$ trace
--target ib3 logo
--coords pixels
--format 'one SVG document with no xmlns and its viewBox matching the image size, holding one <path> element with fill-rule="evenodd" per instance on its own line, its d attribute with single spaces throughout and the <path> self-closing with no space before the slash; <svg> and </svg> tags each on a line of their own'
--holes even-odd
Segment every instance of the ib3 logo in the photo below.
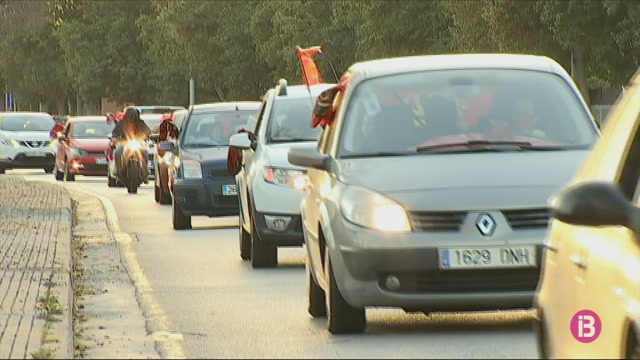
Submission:
<svg viewBox="0 0 640 360">
<path fill-rule="evenodd" d="M 596 340 L 600 335 L 602 328 L 602 324 L 598 315 L 590 310 L 584 309 L 575 313 L 571 320 L 570 326 L 573 337 L 581 343 L 590 343 Z"/>
</svg>

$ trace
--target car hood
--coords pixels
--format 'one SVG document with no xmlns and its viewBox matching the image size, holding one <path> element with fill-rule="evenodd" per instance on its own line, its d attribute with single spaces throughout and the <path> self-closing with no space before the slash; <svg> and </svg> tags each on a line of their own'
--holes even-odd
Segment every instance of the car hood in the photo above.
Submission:
<svg viewBox="0 0 640 360">
<path fill-rule="evenodd" d="M 72 147 L 84 150 L 93 152 L 100 151 L 104 151 L 108 149 L 109 139 L 107 138 L 101 138 L 99 139 L 72 139 L 70 143 Z"/>
<path fill-rule="evenodd" d="M 571 180 L 588 153 L 588 150 L 575 151 L 524 152 L 504 153 L 427 154 L 401 157 L 383 157 L 339 160 L 338 164 L 341 181 L 351 185 L 359 185 L 383 193 L 405 205 L 409 209 L 436 209 L 441 210 L 518 207 L 546 207 L 547 199 Z"/>
<path fill-rule="evenodd" d="M 12 139 L 20 141 L 52 141 L 48 131 L 21 131 L 17 132 L 7 131 L 0 131 L 0 138 L 7 139 Z"/>
<path fill-rule="evenodd" d="M 217 162 L 222 161 L 226 162 L 228 151 L 228 146 L 219 146 L 217 147 L 195 148 L 180 148 L 180 157 L 184 160 L 196 160 L 202 163 L 205 162 Z"/>
<path fill-rule="evenodd" d="M 295 165 L 291 164 L 288 160 L 288 151 L 292 146 L 299 147 L 310 147 L 317 146 L 317 141 L 308 141 L 306 142 L 299 142 L 283 143 L 266 145 L 264 148 L 265 154 L 267 161 L 270 166 L 277 167 L 295 169 L 303 169 L 305 168 Z"/>
</svg>

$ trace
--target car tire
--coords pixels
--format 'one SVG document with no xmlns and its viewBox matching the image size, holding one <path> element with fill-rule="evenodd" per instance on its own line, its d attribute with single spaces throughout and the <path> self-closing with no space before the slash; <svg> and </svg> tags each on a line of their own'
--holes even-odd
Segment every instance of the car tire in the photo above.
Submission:
<svg viewBox="0 0 640 360">
<path fill-rule="evenodd" d="M 70 181 L 71 182 L 75 181 L 75 174 L 71 173 L 70 169 L 69 168 L 67 164 L 67 168 L 65 174 L 66 181 Z"/>
<path fill-rule="evenodd" d="M 307 258 L 305 263 L 306 281 L 308 297 L 308 313 L 314 318 L 322 318 L 327 316 L 326 299 L 326 295 L 323 289 L 317 284 L 315 279 L 312 274 L 311 269 L 310 260 Z"/>
<path fill-rule="evenodd" d="M 157 182 L 154 181 L 154 199 L 156 203 L 159 203 L 160 201 L 160 189 L 157 183 Z"/>
<path fill-rule="evenodd" d="M 5 174 L 6 170 L 4 167 L 0 167 L 0 174 Z"/>
<path fill-rule="evenodd" d="M 188 216 L 184 214 L 177 203 L 174 200 L 172 203 L 172 216 L 173 226 L 174 230 L 183 230 L 192 228 L 191 216 Z"/>
<path fill-rule="evenodd" d="M 355 308 L 348 304 L 340 293 L 333 271 L 328 249 L 324 252 L 326 253 L 325 269 L 328 282 L 328 290 L 326 294 L 327 310 L 327 327 L 329 332 L 334 335 L 360 333 L 364 332 L 366 325 L 366 315 L 365 308 Z"/>
<path fill-rule="evenodd" d="M 243 221 L 241 213 L 238 217 L 239 221 L 239 239 L 240 253 L 241 259 L 246 261 L 251 259 L 251 234 L 246 231 L 243 226 Z"/>
<path fill-rule="evenodd" d="M 172 197 L 170 192 L 164 190 L 161 184 L 159 184 L 159 203 L 163 205 L 168 205 L 172 203 Z"/>
<path fill-rule="evenodd" d="M 63 181 L 65 176 L 64 172 L 59 169 L 57 165 L 56 164 L 55 171 L 55 179 L 58 181 Z"/>
<path fill-rule="evenodd" d="M 115 187 L 116 185 L 116 179 L 113 177 L 108 173 L 107 172 L 108 187 Z"/>
<path fill-rule="evenodd" d="M 251 229 L 250 233 L 251 243 L 251 263 L 253 268 L 268 268 L 277 266 L 277 247 L 262 242 L 258 235 L 255 223 L 255 217 L 252 211 L 250 219 Z"/>
<path fill-rule="evenodd" d="M 46 174 L 52 174 L 54 172 L 55 166 L 48 166 L 43 168 Z"/>
<path fill-rule="evenodd" d="M 632 328 L 629 332 L 628 337 L 627 343 L 627 347 L 625 359 L 640 360 L 640 341 L 638 341 L 638 338 Z"/>
</svg>

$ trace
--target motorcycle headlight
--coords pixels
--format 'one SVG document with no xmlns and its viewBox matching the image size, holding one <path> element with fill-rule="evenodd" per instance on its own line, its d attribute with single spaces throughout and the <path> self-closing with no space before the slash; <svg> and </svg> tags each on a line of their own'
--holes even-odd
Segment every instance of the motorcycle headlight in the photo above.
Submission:
<svg viewBox="0 0 640 360">
<path fill-rule="evenodd" d="M 361 226 L 382 231 L 397 232 L 411 232 L 412 230 L 407 213 L 401 205 L 394 201 L 380 194 L 361 187 L 352 186 L 347 188 L 341 199 L 340 205 L 342 214 L 348 221 Z"/>
<path fill-rule="evenodd" d="M 72 154 L 76 156 L 84 156 L 88 155 L 88 152 L 82 149 L 74 148 L 72 150 Z"/>
<path fill-rule="evenodd" d="M 126 145 L 130 150 L 137 151 L 141 149 L 143 144 L 139 141 L 137 140 L 129 140 Z"/>
<path fill-rule="evenodd" d="M 202 177 L 202 172 L 201 165 L 198 161 L 192 160 L 183 160 L 182 163 L 183 175 L 185 179 L 201 179 Z"/>
<path fill-rule="evenodd" d="M 264 171 L 263 176 L 265 181 L 272 184 L 283 185 L 290 185 L 291 186 L 295 183 L 300 185 L 300 180 L 296 181 L 295 179 L 303 176 L 306 174 L 300 170 L 288 169 L 269 167 L 264 167 Z M 301 183 L 304 185 L 304 182 Z"/>
</svg>

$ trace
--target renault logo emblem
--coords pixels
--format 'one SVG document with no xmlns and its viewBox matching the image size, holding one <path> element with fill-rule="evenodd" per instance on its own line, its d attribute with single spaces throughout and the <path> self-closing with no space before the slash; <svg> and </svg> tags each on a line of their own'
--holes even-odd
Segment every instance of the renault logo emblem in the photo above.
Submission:
<svg viewBox="0 0 640 360">
<path fill-rule="evenodd" d="M 483 214 L 479 215 L 476 221 L 476 226 L 480 233 L 486 236 L 491 236 L 494 231 L 496 227 L 496 224 L 492 217 L 488 214 Z"/>
</svg>

